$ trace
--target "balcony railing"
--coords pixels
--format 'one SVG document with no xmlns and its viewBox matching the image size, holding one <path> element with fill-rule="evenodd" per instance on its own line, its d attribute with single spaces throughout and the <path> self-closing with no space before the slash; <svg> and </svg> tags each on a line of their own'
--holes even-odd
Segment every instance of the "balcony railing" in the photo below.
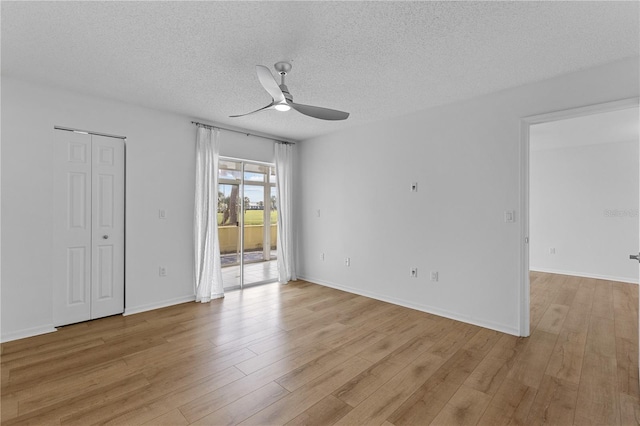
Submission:
<svg viewBox="0 0 640 426">
<path fill-rule="evenodd" d="M 238 226 L 219 226 L 219 236 L 220 250 L 221 254 L 236 253 L 240 246 L 239 242 L 240 234 Z M 249 251 L 262 250 L 264 242 L 264 225 L 245 225 L 244 230 L 244 247 L 245 251 Z M 277 238 L 277 224 L 270 224 L 270 239 L 271 245 L 270 249 L 275 250 Z"/>
</svg>

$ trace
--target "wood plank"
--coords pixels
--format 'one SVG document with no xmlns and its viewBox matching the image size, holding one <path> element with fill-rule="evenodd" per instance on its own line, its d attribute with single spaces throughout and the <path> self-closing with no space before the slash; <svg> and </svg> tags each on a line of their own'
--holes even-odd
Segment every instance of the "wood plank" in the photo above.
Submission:
<svg viewBox="0 0 640 426">
<path fill-rule="evenodd" d="M 270 382 L 264 386 L 215 411 L 207 416 L 191 424 L 198 425 L 234 425 L 239 423 L 248 418 L 289 394 L 289 392 L 275 382 Z"/>
<path fill-rule="evenodd" d="M 446 361 L 440 358 L 441 364 L 416 391 L 392 412 L 387 419 L 394 424 L 415 424 L 422 423 L 427 424 L 432 421 L 479 364 L 483 357 L 465 349 L 461 349 Z"/>
<path fill-rule="evenodd" d="M 532 334 L 526 347 L 518 356 L 513 367 L 510 371 L 507 377 L 512 380 L 520 381 L 524 385 L 537 389 L 542 379 L 557 339 L 557 335 L 543 331 L 535 330 Z"/>
<path fill-rule="evenodd" d="M 145 379 L 143 375 L 139 374 L 134 376 L 106 385 L 72 398 L 63 400 L 54 404 L 31 411 L 23 415 L 20 414 L 16 417 L 8 421 L 2 423 L 7 425 L 46 424 L 60 423 L 74 413 L 90 411 L 125 395 L 131 395 L 149 387 L 149 382 Z"/>
<path fill-rule="evenodd" d="M 182 415 L 179 410 L 175 409 L 153 419 L 148 422 L 144 423 L 145 425 L 162 426 L 181 426 L 189 424 L 186 419 Z"/>
<path fill-rule="evenodd" d="M 430 353 L 445 359 L 449 358 L 455 353 L 480 331 L 480 327 L 462 323 L 458 323 L 451 327 L 449 332 L 445 335 L 429 349 Z"/>
<path fill-rule="evenodd" d="M 582 367 L 583 357 L 586 343 L 587 333 L 583 332 L 576 333 L 571 331 L 563 330 L 560 334 L 557 340 L 546 369 L 546 374 L 575 384 L 579 384 Z"/>
<path fill-rule="evenodd" d="M 379 424 L 383 422 L 443 364 L 443 359 L 432 354 L 425 352 L 411 364 L 406 367 L 380 388 L 337 422 L 336 425 L 371 424 Z"/>
<path fill-rule="evenodd" d="M 101 415 L 100 423 L 107 425 L 126 425 L 147 423 L 172 411 L 204 394 L 212 392 L 245 376 L 232 366 L 217 373 L 180 383 L 176 382 L 174 387 L 166 392 L 149 389 L 128 399 L 115 401 L 116 408 Z M 195 376 L 200 376 L 196 372 Z"/>
<path fill-rule="evenodd" d="M 80 339 L 75 339 L 75 343 L 71 343 L 54 345 L 42 345 L 36 348 L 32 351 L 27 351 L 15 352 L 7 356 L 3 356 L 2 362 L 3 368 L 11 369 L 59 357 L 63 355 L 73 354 L 81 350 L 103 345 L 106 342 L 101 338 L 87 339 L 85 336 Z"/>
<path fill-rule="evenodd" d="M 637 318 L 638 309 L 638 286 L 630 286 L 626 283 L 616 282 L 611 282 L 614 302 L 614 312 L 626 312 L 635 314 Z"/>
<path fill-rule="evenodd" d="M 208 380 L 213 376 L 220 374 L 227 378 L 226 372 L 234 364 L 234 355 L 242 359 L 245 349 L 234 353 L 228 353 L 221 357 L 207 356 L 192 359 L 187 362 L 182 362 L 170 368 L 163 368 L 151 367 L 141 370 L 152 386 L 131 396 L 129 395 L 109 402 L 96 409 L 77 412 L 67 418 L 67 422 L 80 425 L 87 424 L 92 424 L 99 421 L 108 422 L 118 418 L 124 414 L 137 409 L 142 406 L 150 405 L 157 399 L 173 391 L 201 384 L 200 380 Z M 236 379 L 238 375 L 243 374 L 236 370 L 237 375 L 230 380 Z"/>
<path fill-rule="evenodd" d="M 287 346 L 280 346 L 256 356 L 235 364 L 236 367 L 246 375 L 248 375 L 288 357 L 295 357 L 303 354 L 309 352 L 309 347 L 305 345 L 291 346 L 285 345 Z"/>
<path fill-rule="evenodd" d="M 614 304 L 614 321 L 616 337 L 632 340 L 637 337 L 639 332 L 638 327 L 638 302 L 634 292 L 630 290 L 628 285 L 626 286 L 621 283 L 612 283 L 612 289 Z"/>
<path fill-rule="evenodd" d="M 635 342 L 622 338 L 616 338 L 616 351 L 617 383 L 617 388 L 619 393 L 628 395 L 640 399 L 638 365 L 638 346 Z"/>
<path fill-rule="evenodd" d="M 491 350 L 488 355 L 489 356 L 502 360 L 506 363 L 512 364 L 517 357 L 526 347 L 530 343 L 530 338 L 525 338 L 503 334 L 495 345 Z"/>
<path fill-rule="evenodd" d="M 604 357 L 615 358 L 616 356 L 616 341 L 614 321 L 596 315 L 592 315 L 590 319 L 585 350 L 586 352 L 604 356 Z"/>
<path fill-rule="evenodd" d="M 120 381 L 138 373 L 129 369 L 122 360 L 117 360 L 111 363 L 101 365 L 90 371 L 84 371 L 81 373 L 72 373 L 67 376 L 53 381 L 47 382 L 35 387 L 30 387 L 19 391 L 15 393 L 16 398 L 20 401 L 20 408 L 21 414 L 25 414 L 29 412 L 59 403 L 77 397 L 81 397 L 87 393 L 115 382 Z"/>
<path fill-rule="evenodd" d="M 563 284 L 559 286 L 558 291 L 552 303 L 560 305 L 570 306 L 573 302 L 580 286 L 580 278 L 573 276 L 566 276 Z"/>
<path fill-rule="evenodd" d="M 562 328 L 565 330 L 576 332 L 587 332 L 589 327 L 591 308 L 592 304 L 586 305 L 575 303 L 571 305 L 563 323 Z"/>
<path fill-rule="evenodd" d="M 586 310 L 590 312 L 591 310 L 594 298 L 595 288 L 594 282 L 587 281 L 584 279 L 580 279 L 580 285 L 573 300 L 572 305 L 582 305 Z"/>
<path fill-rule="evenodd" d="M 179 407 L 184 416 L 191 422 L 197 420 L 238 399 L 263 386 L 289 372 L 330 351 L 328 348 L 315 348 L 311 347 L 308 351 L 301 355 L 288 357 L 283 359 L 212 392 L 206 393 Z"/>
<path fill-rule="evenodd" d="M 578 385 L 549 375 L 545 375 L 540 385 L 532 406 L 527 420 L 527 424 L 534 425 L 547 424 L 550 422 L 561 425 L 569 425 L 573 424 L 578 390 Z"/>
<path fill-rule="evenodd" d="M 338 290 L 335 290 L 339 293 L 330 294 L 323 298 L 316 301 L 306 306 L 306 310 L 307 309 L 313 312 L 318 312 L 335 306 L 343 303 L 348 304 L 350 300 L 359 297 L 359 295 Z"/>
<path fill-rule="evenodd" d="M 284 375 L 276 380 L 279 385 L 291 392 L 308 383 L 339 365 L 344 363 L 354 355 L 338 350 L 332 350 L 316 358 Z"/>
<path fill-rule="evenodd" d="M 575 423 L 582 425 L 620 424 L 620 415 L 619 394 L 617 390 L 617 381 L 616 374 L 617 368 L 615 358 L 608 357 L 587 351 L 584 358 L 583 369 L 583 377 L 580 381 L 576 406 Z"/>
<path fill-rule="evenodd" d="M 566 316 L 569 310 L 569 306 L 554 304 L 550 304 L 540 320 L 537 326 L 536 330 L 540 330 L 555 334 L 559 334 Z"/>
<path fill-rule="evenodd" d="M 515 380 L 506 379 L 504 381 L 490 402 L 487 408 L 478 422 L 478 425 L 487 426 L 493 426 L 515 424 L 525 424 L 535 397 L 537 390 L 525 385 L 520 382 Z"/>
<path fill-rule="evenodd" d="M 621 422 L 622 425 L 636 425 L 640 424 L 640 405 L 637 398 L 626 394 L 620 394 L 620 400 Z"/>
<path fill-rule="evenodd" d="M 348 413 L 352 408 L 352 407 L 331 395 L 329 395 L 290 421 L 286 423 L 286 426 L 321 426 L 333 424 Z"/>
<path fill-rule="evenodd" d="M 3 393 L 0 397 L 0 423 L 3 423 L 10 419 L 14 418 L 18 416 L 18 399 L 15 395 Z"/>
<path fill-rule="evenodd" d="M 594 295 L 594 301 L 591 314 L 594 316 L 610 320 L 614 320 L 613 295 L 611 286 L 609 282 L 602 280 L 596 280 Z"/>
<path fill-rule="evenodd" d="M 331 393 L 337 388 L 365 369 L 369 367 L 370 363 L 363 359 L 356 356 L 353 356 L 345 362 L 324 374 L 313 381 L 292 392 L 241 423 L 245 425 L 283 424 L 292 420 L 322 400 L 326 395 Z"/>
<path fill-rule="evenodd" d="M 161 345 L 167 342 L 161 337 L 152 335 L 143 338 L 123 339 L 111 343 L 78 351 L 74 356 L 63 355 L 43 361 L 12 369 L 10 374 L 9 387 L 14 390 L 19 390 L 40 383 L 60 379 L 67 375 L 70 370 L 79 371 L 86 371 L 94 369 L 99 364 L 108 362 L 116 358 L 140 351 L 153 346 Z"/>
<path fill-rule="evenodd" d="M 283 337 L 277 336 L 252 345 L 248 346 L 250 350 L 258 354 L 271 350 L 284 344 L 289 345 L 296 345 L 296 346 L 313 343 L 317 344 L 322 341 L 332 339 L 350 329 L 349 327 L 339 323 L 317 323 L 295 329 L 290 331 Z"/>
<path fill-rule="evenodd" d="M 223 371 L 235 364 L 256 356 L 252 352 L 247 349 L 243 349 L 232 351 L 226 351 L 222 353 L 215 353 L 215 347 L 212 352 L 205 351 L 179 360 L 169 368 L 166 364 L 154 365 L 144 368 L 140 370 L 151 383 L 164 386 L 171 390 L 178 386 L 191 380 L 197 380 Z"/>
<path fill-rule="evenodd" d="M 336 349 L 339 348 L 343 351 L 355 355 L 359 353 L 366 348 L 378 342 L 387 336 L 386 335 L 377 331 L 369 329 L 368 327 L 358 327 L 356 328 L 352 328 L 330 339 L 323 341 L 323 344 L 330 348 Z"/>
<path fill-rule="evenodd" d="M 426 331 L 430 324 L 422 324 L 414 322 L 410 323 L 407 323 L 399 327 L 393 327 L 393 331 L 389 332 L 384 338 L 359 352 L 358 355 L 363 358 L 373 363 L 378 362 L 417 336 Z"/>
<path fill-rule="evenodd" d="M 488 395 L 494 395 L 502 384 L 506 377 L 509 371 L 509 365 L 503 360 L 498 359 L 491 356 L 487 356 L 482 361 L 465 381 L 464 384 L 471 388 L 482 392 Z"/>
<path fill-rule="evenodd" d="M 467 425 L 477 423 L 491 400 L 491 396 L 484 393 L 462 385 L 458 390 L 446 404 L 435 419 L 433 420 L 433 424 L 442 425 Z"/>
<path fill-rule="evenodd" d="M 355 406 L 363 401 L 409 364 L 411 363 L 434 344 L 432 340 L 427 336 L 431 333 L 425 333 L 412 339 L 379 361 L 335 391 L 333 395 L 351 406 Z"/>
<path fill-rule="evenodd" d="M 39 351 L 41 347 L 47 350 L 77 344 L 85 340 L 94 340 L 96 337 L 96 332 L 100 330 L 100 337 L 113 331 L 117 334 L 129 329 L 136 328 L 139 324 L 143 327 L 149 327 L 149 323 L 146 320 L 143 315 L 134 315 L 130 316 L 116 316 L 101 319 L 97 324 L 94 322 L 86 322 L 58 328 L 57 332 L 40 335 L 29 338 L 12 341 L 1 344 L 3 359 L 11 359 L 10 355 L 20 352 L 22 356 L 33 351 Z"/>
</svg>

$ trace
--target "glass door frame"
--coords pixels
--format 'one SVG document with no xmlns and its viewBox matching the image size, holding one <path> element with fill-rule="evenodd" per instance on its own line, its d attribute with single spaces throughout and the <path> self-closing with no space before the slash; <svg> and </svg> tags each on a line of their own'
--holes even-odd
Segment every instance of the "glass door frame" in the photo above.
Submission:
<svg viewBox="0 0 640 426">
<path fill-rule="evenodd" d="M 234 157 L 220 156 L 218 161 L 226 161 L 240 163 L 241 181 L 218 178 L 218 185 L 239 185 L 238 201 L 240 204 L 239 219 L 238 223 L 240 228 L 238 245 L 239 253 L 239 288 L 242 289 L 248 286 L 264 284 L 277 281 L 277 277 L 271 280 L 265 280 L 248 284 L 244 283 L 245 253 L 245 170 L 247 164 L 268 167 L 270 172 L 265 173 L 265 181 L 260 183 L 257 182 L 249 185 L 263 187 L 264 200 L 263 213 L 263 259 L 265 253 L 269 253 L 269 257 L 262 261 L 271 261 L 270 255 L 272 242 L 271 237 L 271 188 L 275 188 L 276 183 L 275 178 L 271 182 L 271 169 L 275 170 L 275 164 L 261 161 L 243 159 Z M 237 287 L 234 286 L 226 289 L 230 290 Z M 217 174 L 221 168 L 218 167 Z"/>
</svg>

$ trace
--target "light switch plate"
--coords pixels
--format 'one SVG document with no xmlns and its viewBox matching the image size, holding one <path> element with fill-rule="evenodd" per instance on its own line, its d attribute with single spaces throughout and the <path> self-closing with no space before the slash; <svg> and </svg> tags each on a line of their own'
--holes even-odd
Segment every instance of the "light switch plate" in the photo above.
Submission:
<svg viewBox="0 0 640 426">
<path fill-rule="evenodd" d="M 514 223 L 515 221 L 515 211 L 513 210 L 508 210 L 504 212 L 504 221 L 507 223 Z"/>
</svg>

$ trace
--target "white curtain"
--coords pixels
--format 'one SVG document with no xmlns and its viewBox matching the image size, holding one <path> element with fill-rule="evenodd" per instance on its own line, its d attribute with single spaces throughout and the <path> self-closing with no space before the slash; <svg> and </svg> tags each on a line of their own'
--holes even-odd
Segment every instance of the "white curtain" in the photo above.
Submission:
<svg viewBox="0 0 640 426">
<path fill-rule="evenodd" d="M 293 144 L 275 143 L 275 150 L 276 179 L 277 195 L 277 219 L 278 223 L 277 240 L 277 260 L 279 280 L 280 283 L 286 283 L 291 280 L 296 280 L 295 264 L 293 242 L 292 199 L 292 190 Z"/>
<path fill-rule="evenodd" d="M 217 221 L 218 183 L 219 130 L 197 126 L 196 151 L 195 213 L 194 220 L 195 262 L 195 288 L 196 302 L 205 303 L 224 296 Z"/>
</svg>

